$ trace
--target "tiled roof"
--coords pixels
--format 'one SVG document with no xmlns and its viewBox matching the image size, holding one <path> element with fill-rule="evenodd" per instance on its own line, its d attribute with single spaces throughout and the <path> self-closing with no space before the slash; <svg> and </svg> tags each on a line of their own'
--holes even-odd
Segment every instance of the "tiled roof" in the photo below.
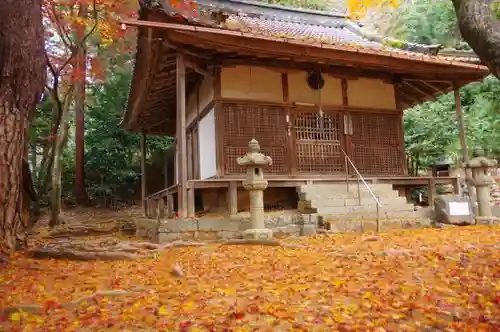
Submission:
<svg viewBox="0 0 500 332">
<path fill-rule="evenodd" d="M 231 29 L 246 30 L 244 29 L 255 30 L 260 34 L 268 36 L 282 37 L 296 39 L 311 39 L 323 41 L 330 41 L 334 43 L 351 43 L 370 48 L 379 48 L 384 46 L 377 42 L 369 40 L 353 32 L 344 26 L 328 26 L 314 25 L 305 23 L 291 22 L 275 20 L 267 18 L 259 18 L 231 15 L 226 21 L 226 26 Z"/>
<path fill-rule="evenodd" d="M 144 9 L 160 8 L 169 15 L 181 14 L 190 22 L 206 26 L 216 27 L 245 32 L 250 32 L 257 35 L 288 38 L 289 39 L 308 40 L 325 43 L 336 44 L 372 49 L 384 49 L 390 51 L 404 50 L 424 54 L 436 54 L 440 45 L 423 45 L 396 40 L 365 32 L 359 22 L 350 19 L 343 13 L 322 12 L 313 10 L 289 8 L 277 5 L 271 5 L 242 0 L 196 0 L 197 10 L 193 16 L 185 11 L 180 11 L 173 7 L 169 1 L 149 0 L 142 0 L 141 4 Z M 223 13 L 225 22 L 218 22 L 213 19 L 215 12 Z"/>
<path fill-rule="evenodd" d="M 142 8 L 150 10 L 160 10 L 171 16 L 180 15 L 186 19 L 190 24 L 251 34 L 255 36 L 262 36 L 307 42 L 314 44 L 329 44 L 344 49 L 362 50 L 371 53 L 389 54 L 417 59 L 430 60 L 429 55 L 435 60 L 448 63 L 452 62 L 478 64 L 478 59 L 474 58 L 440 53 L 442 45 L 424 45 L 393 39 L 368 32 L 363 29 L 361 23 L 353 20 L 341 13 L 330 13 L 305 9 L 298 9 L 243 0 L 195 0 L 196 6 L 194 13 L 188 10 L 180 11 L 172 6 L 170 0 L 139 0 Z"/>
</svg>

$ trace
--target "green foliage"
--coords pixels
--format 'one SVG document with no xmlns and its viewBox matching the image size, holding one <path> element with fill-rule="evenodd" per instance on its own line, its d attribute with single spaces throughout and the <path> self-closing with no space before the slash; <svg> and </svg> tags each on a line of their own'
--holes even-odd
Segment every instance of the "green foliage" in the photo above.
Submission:
<svg viewBox="0 0 500 332">
<path fill-rule="evenodd" d="M 435 102 L 427 102 L 405 112 L 404 122 L 406 151 L 413 161 L 417 161 L 421 169 L 434 163 L 445 154 L 457 163 L 461 162 L 462 157 L 458 126 L 456 118 L 454 97 L 451 93 L 442 96 Z M 444 45 L 462 49 L 469 49 L 468 45 L 462 41 L 458 33 L 457 23 L 452 2 L 447 0 L 417 0 L 412 3 L 408 2 L 397 9 L 401 26 L 392 30 L 396 32 L 393 37 L 418 43 L 431 44 L 439 43 Z M 495 78 L 489 77 L 480 83 L 470 84 L 461 89 L 461 98 L 469 150 L 476 146 L 482 146 L 491 156 L 499 158 L 500 154 L 500 147 L 496 146 L 500 139 L 500 119 L 497 112 L 500 107 L 500 82 Z"/>
<path fill-rule="evenodd" d="M 110 190 L 116 193 L 130 192 L 134 190 L 136 181 L 140 175 L 139 161 L 140 155 L 139 149 L 140 139 L 139 134 L 126 132 L 120 124 L 122 119 L 130 86 L 131 74 L 131 68 L 114 66 L 105 83 L 91 85 L 88 101 L 88 110 L 86 114 L 85 153 L 86 185 L 90 192 L 97 190 Z M 153 155 L 158 151 L 164 151 L 172 142 L 171 137 L 148 137 L 148 155 Z"/>
<path fill-rule="evenodd" d="M 400 21 L 404 29 L 400 29 L 395 37 L 413 42 L 425 44 L 442 44 L 449 47 L 454 46 L 460 38 L 456 17 L 452 1 L 448 0 L 415 0 L 417 1 L 406 2 L 398 9 Z"/>
<path fill-rule="evenodd" d="M 494 13 L 497 19 L 500 19 L 500 1 L 496 1 L 490 6 L 492 6 L 492 10 Z"/>
<path fill-rule="evenodd" d="M 455 103 L 453 94 L 448 94 L 440 97 L 437 102 L 428 102 L 407 111 L 404 118 L 405 142 L 407 153 L 414 158 L 418 158 L 420 166 L 427 166 L 437 161 L 442 155 L 446 154 L 456 162 L 461 162 L 462 158 L 458 127 L 455 110 Z M 500 140 L 500 118 L 497 113 L 500 106 L 500 83 L 495 77 L 489 77 L 482 82 L 468 85 L 461 90 L 461 97 L 468 145 L 470 150 L 477 146 L 484 148 L 489 155 L 496 158 L 500 158 L 500 148 L 498 144 Z"/>
</svg>

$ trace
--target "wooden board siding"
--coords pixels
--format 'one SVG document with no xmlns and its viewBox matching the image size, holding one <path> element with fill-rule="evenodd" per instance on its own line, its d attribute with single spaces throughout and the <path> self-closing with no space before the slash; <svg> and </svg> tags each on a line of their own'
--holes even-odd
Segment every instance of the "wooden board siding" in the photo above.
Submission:
<svg viewBox="0 0 500 332">
<path fill-rule="evenodd" d="M 404 158 L 401 152 L 401 142 L 400 117 L 398 113 L 374 113 L 352 112 L 350 114 L 352 121 L 351 150 L 351 158 L 354 164 L 362 175 L 402 175 L 404 172 Z"/>
<path fill-rule="evenodd" d="M 283 107 L 244 103 L 232 103 L 224 102 L 222 108 L 225 134 L 223 139 L 224 169 L 226 175 L 235 175 L 244 173 L 245 169 L 236 164 L 236 158 L 243 156 L 248 150 L 247 146 L 250 139 L 254 138 L 258 140 L 260 144 L 262 153 L 271 156 L 273 163 L 271 166 L 266 168 L 266 174 L 288 174 L 287 155 L 288 151 L 287 144 L 287 130 L 286 109 Z"/>
</svg>

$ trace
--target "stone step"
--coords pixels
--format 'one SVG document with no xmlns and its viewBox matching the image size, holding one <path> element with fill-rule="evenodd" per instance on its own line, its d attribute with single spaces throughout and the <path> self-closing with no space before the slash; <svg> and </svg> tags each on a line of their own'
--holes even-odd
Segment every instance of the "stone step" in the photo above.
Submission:
<svg viewBox="0 0 500 332">
<path fill-rule="evenodd" d="M 324 198 L 357 198 L 359 197 L 364 198 L 373 198 L 372 193 L 365 191 L 360 191 L 359 196 L 357 191 L 355 192 L 338 192 L 314 193 L 307 192 L 298 194 L 300 200 L 316 200 Z M 392 191 L 382 192 L 378 191 L 372 192 L 376 196 L 382 197 L 395 198 L 400 197 L 398 191 L 390 190 Z"/>
<path fill-rule="evenodd" d="M 349 191 L 346 184 L 343 184 L 322 184 L 304 185 L 297 187 L 297 192 L 300 193 L 306 192 L 311 193 L 315 192 L 317 193 L 340 192 L 357 192 L 358 188 L 358 184 L 356 183 L 349 185 Z M 371 191 L 393 191 L 393 188 L 391 184 L 367 184 Z M 360 183 L 359 187 L 361 191 L 369 191 L 364 184 Z"/>
<path fill-rule="evenodd" d="M 338 233 L 361 232 L 375 232 L 377 229 L 377 223 L 375 219 L 371 220 L 359 220 L 353 221 L 347 220 L 333 221 L 326 224 L 329 233 Z M 422 218 L 408 218 L 403 220 L 396 218 L 387 218 L 379 220 L 380 231 L 383 232 L 391 230 L 395 230 L 428 227 L 430 226 L 430 220 Z"/>
<path fill-rule="evenodd" d="M 299 193 L 299 197 L 308 196 L 348 196 L 355 197 L 369 195 L 371 196 L 372 192 L 376 196 L 386 196 L 384 195 L 393 196 L 398 196 L 398 192 L 392 189 L 372 189 L 371 193 L 368 189 L 360 189 L 358 194 L 357 188 L 349 191 L 345 190 L 310 190 L 304 191 Z"/>
<path fill-rule="evenodd" d="M 369 205 L 372 204 L 376 204 L 374 198 L 370 196 L 371 197 L 362 197 L 360 201 L 358 198 L 327 198 L 311 200 L 305 202 L 310 202 L 308 206 L 313 208 L 326 207 L 349 206 Z M 383 205 L 408 205 L 407 201 L 405 197 L 393 197 L 389 198 L 383 197 L 378 197 L 379 202 Z"/>
<path fill-rule="evenodd" d="M 354 218 L 366 216 L 373 216 L 375 219 L 377 216 L 377 210 L 376 206 L 355 206 L 351 207 L 328 207 L 324 208 L 322 207 L 316 209 L 317 213 L 321 215 L 342 216 L 351 216 Z M 383 207 L 379 209 L 379 215 L 382 216 L 390 215 L 395 217 L 406 216 L 411 216 L 416 215 L 416 211 L 414 211 L 413 207 L 404 206 L 396 207 Z"/>
</svg>

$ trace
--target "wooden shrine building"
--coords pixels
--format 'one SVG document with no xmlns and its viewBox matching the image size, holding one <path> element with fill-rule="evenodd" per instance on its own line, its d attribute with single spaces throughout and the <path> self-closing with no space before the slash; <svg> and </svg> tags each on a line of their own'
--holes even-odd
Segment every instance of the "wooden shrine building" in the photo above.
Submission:
<svg viewBox="0 0 500 332">
<path fill-rule="evenodd" d="M 278 197 L 280 188 L 290 189 L 309 181 L 343 181 L 354 175 L 346 161 L 347 155 L 366 180 L 387 181 L 399 186 L 431 183 L 428 179 L 412 178 L 407 175 L 402 122 L 403 110 L 451 91 L 458 90 L 461 86 L 484 78 L 490 71 L 484 66 L 457 58 L 438 56 L 439 46 L 417 45 L 365 34 L 358 23 L 350 20 L 345 15 L 293 9 L 238 0 L 198 0 L 195 10 L 181 11 L 155 1 L 142 0 L 138 20 L 125 20 L 124 24 L 138 28 L 138 41 L 134 72 L 127 110 L 123 122 L 126 130 L 152 135 L 168 135 L 176 137 L 175 178 L 169 180 L 169 187 L 155 195 L 169 197 L 176 193 L 179 216 L 194 216 L 195 198 L 213 206 L 227 204 L 231 213 L 236 212 L 243 200 L 238 189 L 245 170 L 236 164 L 236 158 L 246 154 L 248 141 L 254 137 L 260 142 L 263 153 L 272 157 L 273 165 L 264 172 L 270 183 L 268 191 L 277 190 L 268 196 Z M 440 177 L 436 183 L 451 182 L 450 178 Z"/>
</svg>

